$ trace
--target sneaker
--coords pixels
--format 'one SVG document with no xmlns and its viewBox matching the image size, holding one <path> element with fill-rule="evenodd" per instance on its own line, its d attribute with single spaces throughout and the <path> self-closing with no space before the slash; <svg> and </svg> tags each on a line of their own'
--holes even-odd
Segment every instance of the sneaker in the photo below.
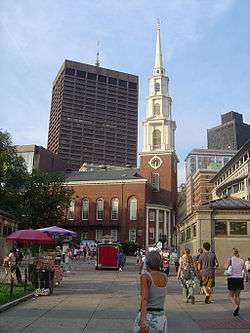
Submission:
<svg viewBox="0 0 250 333">
<path fill-rule="evenodd" d="M 233 312 L 233 316 L 239 316 L 239 309 L 240 311 L 239 305 Z"/>
<path fill-rule="evenodd" d="M 210 303 L 210 299 L 209 301 L 210 296 L 206 296 L 205 299 L 205 303 L 208 304 Z"/>
<path fill-rule="evenodd" d="M 120 273 L 122 270 L 122 268 L 119 268 Z"/>
</svg>

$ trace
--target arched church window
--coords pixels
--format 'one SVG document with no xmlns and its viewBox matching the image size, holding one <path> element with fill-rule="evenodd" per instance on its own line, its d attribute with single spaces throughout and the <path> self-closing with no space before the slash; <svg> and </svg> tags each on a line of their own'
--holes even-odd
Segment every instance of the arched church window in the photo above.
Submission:
<svg viewBox="0 0 250 333">
<path fill-rule="evenodd" d="M 82 220 L 88 220 L 89 216 L 89 200 L 86 198 L 85 197 L 82 201 Z"/>
<path fill-rule="evenodd" d="M 104 200 L 101 198 L 99 198 L 96 202 L 96 219 L 99 220 L 103 220 L 104 216 Z"/>
<path fill-rule="evenodd" d="M 154 104 L 154 106 L 153 111 L 154 115 L 159 115 L 160 113 L 160 105 L 161 104 L 158 103 Z"/>
<path fill-rule="evenodd" d="M 153 149 L 157 149 L 161 148 L 161 131 L 159 129 L 155 129 L 153 132 L 152 138 L 153 140 L 152 139 L 153 143 Z"/>
<path fill-rule="evenodd" d="M 71 200 L 70 203 L 68 210 L 67 218 L 71 220 L 75 219 L 74 218 L 74 217 L 75 201 L 73 200 Z"/>
<path fill-rule="evenodd" d="M 129 214 L 130 220 L 137 220 L 137 199 L 135 197 L 131 197 L 129 200 Z"/>
<path fill-rule="evenodd" d="M 113 198 L 111 204 L 111 219 L 113 220 L 117 220 L 118 218 L 119 206 L 119 202 L 118 198 Z"/>
</svg>

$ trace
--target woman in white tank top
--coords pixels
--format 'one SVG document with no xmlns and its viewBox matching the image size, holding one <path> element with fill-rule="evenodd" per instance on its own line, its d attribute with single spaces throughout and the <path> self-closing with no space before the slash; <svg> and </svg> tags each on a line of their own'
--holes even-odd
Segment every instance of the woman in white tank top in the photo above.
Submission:
<svg viewBox="0 0 250 333">
<path fill-rule="evenodd" d="M 160 254 L 156 251 L 150 251 L 146 256 L 146 261 L 147 271 L 141 273 L 141 303 L 140 310 L 135 320 L 133 332 L 136 333 L 167 333 L 167 318 L 166 318 L 164 305 L 166 294 L 166 287 L 168 279 L 165 273 L 162 273 L 160 270 L 162 260 Z"/>
<path fill-rule="evenodd" d="M 233 248 L 233 256 L 228 260 L 227 267 L 228 270 L 230 266 L 231 273 L 229 277 L 228 278 L 228 284 L 229 296 L 234 307 L 233 315 L 236 316 L 240 315 L 239 314 L 240 306 L 240 293 L 244 288 L 244 260 L 240 257 L 238 249 Z"/>
</svg>

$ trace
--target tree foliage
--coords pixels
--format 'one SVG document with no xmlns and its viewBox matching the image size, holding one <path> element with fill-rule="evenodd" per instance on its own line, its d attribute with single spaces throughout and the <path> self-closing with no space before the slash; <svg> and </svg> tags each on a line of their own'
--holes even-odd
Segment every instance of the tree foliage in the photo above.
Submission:
<svg viewBox="0 0 250 333">
<path fill-rule="evenodd" d="M 56 173 L 46 173 L 38 171 L 33 171 L 31 175 L 27 171 L 23 158 L 18 156 L 12 144 L 10 136 L 7 132 L 0 131 L 0 208 L 14 215 L 20 223 L 19 228 L 37 228 L 57 224 L 61 222 L 63 218 L 65 210 L 69 205 L 72 194 L 72 190 L 63 185 L 64 181 L 64 175 Z"/>
<path fill-rule="evenodd" d="M 15 149 L 12 145 L 11 139 L 9 133 L 0 131 L 0 208 L 9 212 L 13 213 L 18 205 L 20 200 L 20 194 L 24 188 L 28 175 L 23 159 L 17 155 Z"/>
<path fill-rule="evenodd" d="M 26 183 L 25 190 L 22 194 L 21 207 L 22 217 L 21 215 L 22 226 L 26 228 L 38 228 L 42 226 L 49 226 L 57 224 L 63 220 L 65 210 L 69 205 L 73 191 L 63 185 L 64 179 L 63 175 L 55 173 L 44 173 L 36 171 L 29 177 Z"/>
</svg>

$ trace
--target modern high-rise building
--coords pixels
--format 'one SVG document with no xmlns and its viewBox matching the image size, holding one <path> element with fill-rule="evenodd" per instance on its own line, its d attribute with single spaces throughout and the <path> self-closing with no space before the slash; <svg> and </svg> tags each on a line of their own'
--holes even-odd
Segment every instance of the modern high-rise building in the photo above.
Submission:
<svg viewBox="0 0 250 333">
<path fill-rule="evenodd" d="M 250 125 L 243 122 L 243 115 L 232 111 L 221 115 L 221 124 L 213 128 L 207 130 L 208 149 L 220 149 L 239 150 L 250 138 Z"/>
<path fill-rule="evenodd" d="M 53 84 L 48 140 L 48 149 L 57 154 L 68 163 L 68 169 L 73 170 L 78 170 L 83 163 L 91 164 L 125 166 L 127 165 L 136 166 L 137 158 L 137 133 L 138 111 L 138 76 L 103 68 L 102 67 L 90 65 L 68 60 L 65 60 L 59 71 Z"/>
<path fill-rule="evenodd" d="M 203 203 L 207 200 L 208 202 L 211 198 L 211 188 L 207 182 L 233 157 L 236 151 L 230 150 L 223 150 L 201 149 L 193 149 L 187 156 L 185 160 L 186 174 L 186 205 L 187 215 L 191 213 L 194 209 L 196 207 Z"/>
</svg>

